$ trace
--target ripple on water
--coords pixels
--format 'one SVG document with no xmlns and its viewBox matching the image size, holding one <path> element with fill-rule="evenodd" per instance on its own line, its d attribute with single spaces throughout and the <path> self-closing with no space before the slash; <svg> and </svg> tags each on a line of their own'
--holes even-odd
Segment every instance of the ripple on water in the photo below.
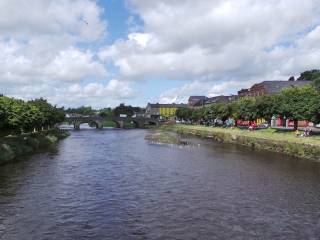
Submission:
<svg viewBox="0 0 320 240">
<path fill-rule="evenodd" d="M 143 139 L 148 131 L 140 130 L 119 131 L 109 130 L 100 131 L 90 130 L 73 131 L 71 136 L 58 144 L 58 151 L 50 154 L 38 154 L 30 159 L 2 167 L 0 171 L 0 239 L 182 239 L 320 239 L 320 193 L 319 189 L 320 167 L 318 163 L 304 162 L 275 154 L 251 152 L 243 148 L 201 140 L 190 139 L 192 145 L 181 147 L 158 146 L 149 144 Z"/>
</svg>

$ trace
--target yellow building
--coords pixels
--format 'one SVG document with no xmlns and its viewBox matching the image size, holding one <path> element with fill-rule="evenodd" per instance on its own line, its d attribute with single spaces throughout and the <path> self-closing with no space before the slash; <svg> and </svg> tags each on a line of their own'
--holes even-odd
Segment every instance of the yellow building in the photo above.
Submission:
<svg viewBox="0 0 320 240">
<path fill-rule="evenodd" d="M 175 116 L 176 110 L 179 108 L 173 107 L 160 107 L 159 111 L 160 115 L 160 116 L 168 118 L 169 117 Z"/>
<path fill-rule="evenodd" d="M 160 103 L 154 104 L 148 103 L 147 107 L 146 108 L 146 114 L 150 115 L 150 117 L 154 118 L 158 118 L 167 119 L 175 117 L 175 114 L 178 108 L 183 108 L 188 106 L 185 104 L 158 104 Z"/>
</svg>

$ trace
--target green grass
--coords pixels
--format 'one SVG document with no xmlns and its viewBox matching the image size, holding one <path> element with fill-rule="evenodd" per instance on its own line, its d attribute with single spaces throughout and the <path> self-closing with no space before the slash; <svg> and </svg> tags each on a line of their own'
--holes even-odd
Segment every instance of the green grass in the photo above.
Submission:
<svg viewBox="0 0 320 240">
<path fill-rule="evenodd" d="M 247 136 L 255 138 L 272 140 L 279 141 L 285 141 L 295 143 L 299 143 L 316 145 L 320 146 L 320 136 L 301 137 L 297 137 L 294 132 L 280 131 L 273 129 L 265 129 L 252 131 L 239 129 L 240 128 L 229 129 L 231 128 L 209 127 L 202 126 L 196 125 L 175 125 L 163 128 L 173 128 L 170 130 L 177 130 L 190 131 L 195 130 L 208 133 L 212 132 L 213 133 L 230 133 L 234 135 L 243 136 Z"/>
<path fill-rule="evenodd" d="M 106 127 L 112 127 L 116 128 L 117 126 L 115 122 L 111 120 L 106 120 L 103 122 L 103 126 Z"/>
</svg>

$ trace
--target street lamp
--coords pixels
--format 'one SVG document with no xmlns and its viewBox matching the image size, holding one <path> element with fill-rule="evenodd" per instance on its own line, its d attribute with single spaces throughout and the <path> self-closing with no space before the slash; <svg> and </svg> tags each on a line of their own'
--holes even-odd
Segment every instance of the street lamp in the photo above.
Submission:
<svg viewBox="0 0 320 240">
<path fill-rule="evenodd" d="M 211 109 L 209 112 L 211 115 L 210 123 L 212 124 L 213 120 L 212 122 L 213 118 L 213 111 Z"/>
</svg>

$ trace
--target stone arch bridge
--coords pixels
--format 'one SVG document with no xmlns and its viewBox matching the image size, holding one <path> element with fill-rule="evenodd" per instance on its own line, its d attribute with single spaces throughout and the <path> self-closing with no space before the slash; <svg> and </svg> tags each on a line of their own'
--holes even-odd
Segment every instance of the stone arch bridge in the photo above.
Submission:
<svg viewBox="0 0 320 240">
<path fill-rule="evenodd" d="M 128 121 L 133 122 L 135 126 L 135 128 L 143 128 L 147 125 L 154 125 L 158 126 L 160 122 L 156 119 L 143 117 L 109 117 L 105 118 L 98 116 L 71 116 L 66 118 L 66 121 L 74 126 L 74 129 L 79 130 L 82 123 L 94 124 L 98 130 L 103 128 L 103 122 L 106 120 L 111 120 L 116 123 L 118 129 L 119 128 L 124 128 L 124 123 Z"/>
</svg>

